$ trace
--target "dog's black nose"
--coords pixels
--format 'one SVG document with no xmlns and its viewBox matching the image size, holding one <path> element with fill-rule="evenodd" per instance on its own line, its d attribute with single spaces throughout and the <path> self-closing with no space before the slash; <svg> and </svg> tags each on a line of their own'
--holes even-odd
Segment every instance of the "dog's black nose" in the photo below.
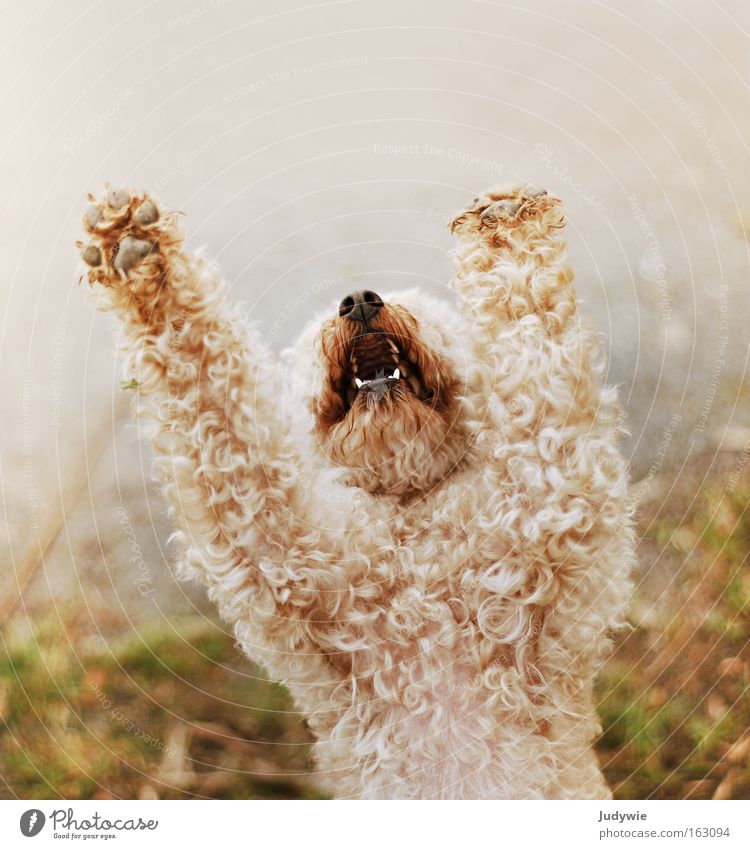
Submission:
<svg viewBox="0 0 750 849">
<path fill-rule="evenodd" d="M 374 317 L 383 305 L 383 302 L 379 295 L 374 292 L 367 290 L 352 293 L 344 298 L 341 302 L 339 308 L 339 315 L 361 323 L 366 324 Z"/>
</svg>

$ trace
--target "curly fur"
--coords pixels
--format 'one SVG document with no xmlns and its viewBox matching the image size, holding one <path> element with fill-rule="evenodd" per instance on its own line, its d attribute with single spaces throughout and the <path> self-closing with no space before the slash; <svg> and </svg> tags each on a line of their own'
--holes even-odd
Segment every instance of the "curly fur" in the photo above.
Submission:
<svg viewBox="0 0 750 849">
<path fill-rule="evenodd" d="M 617 451 L 618 417 L 614 390 L 601 387 L 602 362 L 593 335 L 580 327 L 559 230 L 563 223 L 559 200 L 520 188 L 484 194 L 452 222 L 459 244 L 454 284 L 458 308 L 413 291 L 387 297 L 374 325 L 395 339 L 412 384 L 401 381 L 380 398 L 350 390 L 348 368 L 360 344 L 354 323 L 332 310 L 312 322 L 279 364 L 225 304 L 225 288 L 211 267 L 185 253 L 176 215 L 161 213 L 150 198 L 113 193 L 85 216 L 90 281 L 101 284 L 101 305 L 122 319 L 127 371 L 152 417 L 156 469 L 175 522 L 181 572 L 202 579 L 245 652 L 287 685 L 317 738 L 315 755 L 321 776 L 338 796 L 374 798 L 603 798 L 609 796 L 590 744 L 599 730 L 592 699 L 592 680 L 609 647 L 608 631 L 622 625 L 634 549 L 625 465 Z"/>
</svg>

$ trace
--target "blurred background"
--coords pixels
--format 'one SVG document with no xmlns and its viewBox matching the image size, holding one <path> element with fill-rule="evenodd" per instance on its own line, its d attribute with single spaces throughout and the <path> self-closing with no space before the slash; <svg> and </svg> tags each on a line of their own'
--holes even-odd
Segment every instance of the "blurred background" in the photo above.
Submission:
<svg viewBox="0 0 750 849">
<path fill-rule="evenodd" d="M 444 294 L 451 274 L 447 223 L 452 213 L 489 184 L 528 181 L 559 194 L 567 205 L 570 253 L 585 318 L 599 330 L 609 359 L 608 381 L 618 384 L 630 434 L 624 445 L 638 498 L 639 566 L 630 633 L 621 638 L 599 681 L 601 765 L 619 798 L 750 798 L 750 569 L 750 408 L 748 404 L 750 221 L 750 10 L 744 0 L 647 1 L 533 0 L 520 6 L 492 0 L 336 0 L 318 3 L 221 0 L 26 3 L 7 1 L 0 38 L 0 181 L 0 398 L 0 797 L 318 797 L 322 793 L 308 753 L 309 735 L 284 691 L 241 657 L 201 592 L 173 580 L 164 506 L 151 481 L 149 446 L 139 443 L 114 352 L 115 329 L 81 281 L 75 246 L 88 191 L 100 192 L 105 182 L 149 190 L 170 207 L 185 211 L 191 246 L 208 245 L 233 291 L 277 351 L 293 338 L 311 314 L 354 288 L 390 289 L 416 284 Z"/>
</svg>

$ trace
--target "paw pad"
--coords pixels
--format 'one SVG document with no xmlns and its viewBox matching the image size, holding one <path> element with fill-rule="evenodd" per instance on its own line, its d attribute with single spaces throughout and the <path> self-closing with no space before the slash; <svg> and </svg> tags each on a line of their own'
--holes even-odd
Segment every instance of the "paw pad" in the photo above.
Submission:
<svg viewBox="0 0 750 849">
<path fill-rule="evenodd" d="M 504 199 L 499 201 L 494 202 L 481 212 L 480 217 L 483 223 L 491 224 L 499 220 L 514 218 L 521 207 L 521 203 L 508 199 Z"/>
<path fill-rule="evenodd" d="M 489 190 L 486 194 L 474 199 L 466 209 L 453 220 L 451 229 L 469 238 L 480 235 L 490 239 L 493 245 L 498 246 L 505 243 L 505 233 L 532 220 L 540 220 L 551 210 L 559 207 L 559 201 L 555 198 L 547 195 L 547 191 L 525 186 L 508 189 Z M 559 223 L 550 219 L 545 222 L 547 227 L 562 227 L 562 218 L 558 212 Z"/>
<path fill-rule="evenodd" d="M 159 213 L 155 204 L 151 200 L 147 200 L 138 207 L 133 216 L 136 223 L 143 227 L 149 226 L 157 221 L 159 217 Z"/>
<path fill-rule="evenodd" d="M 149 254 L 154 247 L 154 243 L 147 241 L 138 239 L 131 236 L 126 236 L 120 242 L 114 262 L 114 267 L 118 270 L 126 273 L 135 265 Z"/>
<path fill-rule="evenodd" d="M 82 258 L 90 267 L 98 267 L 101 263 L 102 259 L 100 250 L 94 245 L 87 245 L 82 251 Z"/>
<path fill-rule="evenodd" d="M 119 189 L 117 190 L 111 190 L 108 194 L 107 199 L 108 205 L 114 209 L 121 209 L 127 205 L 130 199 L 129 195 L 125 190 Z"/>
<path fill-rule="evenodd" d="M 102 212 L 100 208 L 92 204 L 87 209 L 84 215 L 84 222 L 88 228 L 92 230 L 95 229 L 101 218 Z"/>
</svg>

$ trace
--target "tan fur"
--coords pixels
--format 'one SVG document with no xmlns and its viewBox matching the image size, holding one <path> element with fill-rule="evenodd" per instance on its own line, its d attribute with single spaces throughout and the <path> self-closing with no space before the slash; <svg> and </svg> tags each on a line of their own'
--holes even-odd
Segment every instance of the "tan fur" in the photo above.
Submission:
<svg viewBox="0 0 750 849">
<path fill-rule="evenodd" d="M 120 316 L 127 355 L 126 376 L 135 379 L 152 420 L 157 472 L 174 518 L 181 573 L 202 579 L 246 652 L 287 685 L 318 739 L 316 754 L 321 781 L 340 796 L 430 798 L 605 798 L 608 794 L 590 744 L 599 730 L 592 702 L 592 680 L 609 647 L 608 631 L 622 625 L 634 550 L 625 466 L 616 449 L 618 418 L 614 392 L 599 385 L 603 364 L 592 335 L 580 327 L 559 230 L 563 223 L 559 200 L 522 188 L 482 195 L 452 225 L 460 240 L 454 284 L 459 309 L 412 291 L 388 297 L 374 324 L 398 340 L 421 379 L 411 391 L 402 380 L 383 399 L 347 392 L 345 381 L 354 346 L 363 345 L 352 322 L 332 310 L 314 321 L 278 364 L 224 303 L 224 287 L 211 267 L 185 254 L 175 215 L 153 213 L 145 196 L 103 204 L 101 217 L 87 212 L 86 260 L 102 262 L 88 273 L 100 286 L 101 307 Z M 129 254 L 117 264 L 117 246 L 127 236 Z"/>
</svg>

